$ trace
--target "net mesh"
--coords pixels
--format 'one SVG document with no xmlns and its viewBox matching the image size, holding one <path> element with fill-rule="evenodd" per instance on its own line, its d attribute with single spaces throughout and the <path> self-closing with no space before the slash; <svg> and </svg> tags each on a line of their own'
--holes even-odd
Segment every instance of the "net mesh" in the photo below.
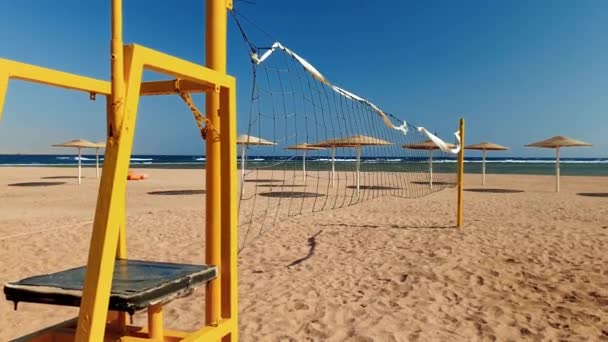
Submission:
<svg viewBox="0 0 608 342">
<path fill-rule="evenodd" d="M 455 185 L 457 170 L 455 155 L 440 151 L 435 144 L 428 142 L 429 137 L 415 127 L 381 111 L 372 104 L 331 84 L 304 66 L 305 61 L 288 51 L 278 49 L 261 61 L 255 54 L 253 59 L 253 80 L 250 107 L 246 116 L 238 119 L 248 121 L 246 131 L 238 138 L 240 159 L 240 221 L 241 231 L 239 244 L 241 248 L 274 225 L 276 221 L 299 215 L 341 208 L 382 196 L 413 198 L 424 196 Z"/>
</svg>

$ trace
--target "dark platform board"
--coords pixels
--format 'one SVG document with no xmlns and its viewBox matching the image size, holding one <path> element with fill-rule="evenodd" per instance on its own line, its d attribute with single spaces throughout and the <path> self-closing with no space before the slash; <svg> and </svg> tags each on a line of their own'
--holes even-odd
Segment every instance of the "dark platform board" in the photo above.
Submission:
<svg viewBox="0 0 608 342">
<path fill-rule="evenodd" d="M 116 259 L 109 305 L 109 310 L 124 311 L 131 313 L 145 308 L 152 304 L 165 303 L 179 297 L 187 295 L 196 288 L 216 278 L 217 270 L 215 266 L 203 265 L 181 264 L 123 259 Z M 5 284 L 4 291 L 7 300 L 17 303 L 22 302 L 39 303 L 70 306 L 80 306 L 86 267 L 79 267 L 55 273 L 30 277 L 18 281 Z"/>
</svg>

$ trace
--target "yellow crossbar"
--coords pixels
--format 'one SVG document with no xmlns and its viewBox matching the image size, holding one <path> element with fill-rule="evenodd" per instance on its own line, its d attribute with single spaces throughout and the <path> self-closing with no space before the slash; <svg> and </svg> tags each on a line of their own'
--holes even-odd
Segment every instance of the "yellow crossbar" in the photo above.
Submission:
<svg viewBox="0 0 608 342">
<path fill-rule="evenodd" d="M 51 69 L 14 61 L 0 58 L 0 70 L 5 71 L 10 79 L 17 79 L 37 83 L 68 89 L 81 91 L 98 94 L 107 95 L 111 95 L 110 82 Z"/>
</svg>

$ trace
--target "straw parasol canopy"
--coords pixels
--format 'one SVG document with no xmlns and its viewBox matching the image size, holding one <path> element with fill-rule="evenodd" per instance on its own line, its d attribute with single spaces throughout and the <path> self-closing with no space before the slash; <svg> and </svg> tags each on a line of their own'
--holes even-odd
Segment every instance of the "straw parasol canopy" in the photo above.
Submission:
<svg viewBox="0 0 608 342">
<path fill-rule="evenodd" d="M 429 153 L 429 158 L 428 162 L 429 164 L 429 185 L 432 189 L 433 185 L 433 150 L 436 150 L 440 148 L 430 139 L 419 143 L 409 144 L 403 145 L 402 148 L 418 150 L 427 150 Z M 447 147 L 451 149 L 455 148 L 455 145 L 450 143 L 446 143 Z"/>
<path fill-rule="evenodd" d="M 306 159 L 307 151 L 312 150 L 323 150 L 326 148 L 322 147 L 314 146 L 310 144 L 304 143 L 300 144 L 298 144 L 286 147 L 285 149 L 290 150 L 301 150 L 303 153 L 302 157 L 303 163 L 303 175 L 304 183 L 306 180 Z"/>
<path fill-rule="evenodd" d="M 236 140 L 237 144 L 241 146 L 241 173 L 242 179 L 244 179 L 245 173 L 245 167 L 246 149 L 248 145 L 267 146 L 277 145 L 276 143 L 257 137 L 245 134 L 241 134 L 243 135 L 238 136 Z"/>
<path fill-rule="evenodd" d="M 245 134 L 244 134 L 237 137 L 237 144 L 242 145 L 276 145 L 276 143 L 257 137 Z"/>
<path fill-rule="evenodd" d="M 587 147 L 592 146 L 592 144 L 564 136 L 554 136 L 554 137 L 544 140 L 532 143 L 525 145 L 527 147 L 550 148 L 556 149 L 556 192 L 560 192 L 560 147 Z"/>
<path fill-rule="evenodd" d="M 361 147 L 364 146 L 374 146 L 391 145 L 392 143 L 388 141 L 364 135 L 356 135 L 337 139 L 332 139 L 313 144 L 313 146 L 320 147 L 326 147 L 331 148 L 332 170 L 331 178 L 332 186 L 334 186 L 335 172 L 335 148 L 341 147 L 346 148 L 356 148 L 357 153 L 356 157 L 357 187 L 357 194 L 359 194 L 360 184 L 360 169 Z"/>
<path fill-rule="evenodd" d="M 486 151 L 501 151 L 510 149 L 501 145 L 489 142 L 483 142 L 471 145 L 463 147 L 466 149 L 473 150 L 482 150 L 482 185 L 485 185 L 486 165 L 485 167 L 486 161 Z"/>
<path fill-rule="evenodd" d="M 62 143 L 51 145 L 57 147 L 64 147 L 77 148 L 78 152 L 78 184 L 81 184 L 81 148 L 97 148 L 98 145 L 92 142 L 82 139 L 77 139 Z"/>
</svg>

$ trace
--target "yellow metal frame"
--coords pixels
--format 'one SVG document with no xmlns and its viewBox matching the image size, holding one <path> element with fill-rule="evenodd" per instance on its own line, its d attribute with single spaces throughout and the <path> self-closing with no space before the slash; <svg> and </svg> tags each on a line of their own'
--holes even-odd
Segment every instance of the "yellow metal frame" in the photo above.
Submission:
<svg viewBox="0 0 608 342">
<path fill-rule="evenodd" d="M 232 9 L 232 0 L 207 0 L 206 52 L 207 68 L 139 45 L 122 46 L 122 0 L 112 0 L 111 82 L 103 81 L 4 59 L 0 59 L 0 118 L 10 78 L 75 90 L 107 96 L 107 139 L 105 157 L 98 197 L 80 309 L 78 318 L 24 337 L 33 341 L 148 341 L 152 340 L 179 341 L 238 341 L 237 225 L 236 120 L 236 80 L 226 74 L 226 32 L 227 10 Z M 174 94 L 178 91 L 206 93 L 206 111 L 210 124 L 219 129 L 207 133 L 206 180 L 207 187 L 206 214 L 206 263 L 218 267 L 218 277 L 207 284 L 206 307 L 206 325 L 197 331 L 189 333 L 163 329 L 162 305 L 153 305 L 148 308 L 148 328 L 128 326 L 124 313 L 107 312 L 116 258 L 126 258 L 126 185 L 140 96 Z M 143 70 L 150 70 L 174 77 L 173 81 L 142 82 Z"/>
<path fill-rule="evenodd" d="M 458 156 L 458 186 L 457 191 L 458 195 L 457 204 L 457 227 L 462 229 L 463 223 L 463 200 L 464 178 L 464 166 L 465 126 L 465 122 L 463 118 L 460 119 L 459 127 L 460 143 L 461 147 Z"/>
</svg>

